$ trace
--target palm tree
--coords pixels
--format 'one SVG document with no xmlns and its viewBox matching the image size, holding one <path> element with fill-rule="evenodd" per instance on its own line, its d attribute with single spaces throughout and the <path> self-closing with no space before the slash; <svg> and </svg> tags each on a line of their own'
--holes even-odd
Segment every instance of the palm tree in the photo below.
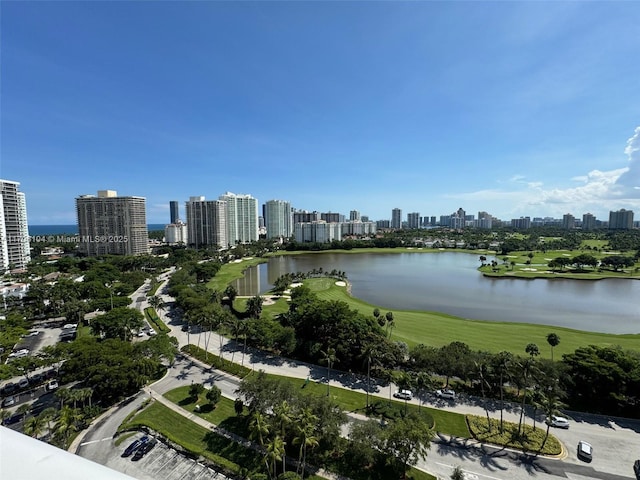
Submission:
<svg viewBox="0 0 640 480">
<path fill-rule="evenodd" d="M 509 377 L 513 359 L 513 355 L 509 352 L 503 351 L 498 354 L 496 358 L 497 362 L 497 367 L 499 376 L 500 396 L 501 407 L 500 408 L 500 433 L 504 433 L 504 424 L 503 420 L 504 404 L 504 385 L 505 377 Z"/>
<path fill-rule="evenodd" d="M 274 480 L 277 476 L 276 465 L 276 460 L 281 460 L 283 464 L 283 473 L 285 469 L 285 452 L 286 442 L 278 435 L 277 435 L 267 443 L 266 448 L 266 457 L 268 461 L 272 468 L 272 477 Z"/>
<path fill-rule="evenodd" d="M 370 377 L 371 363 L 377 359 L 378 351 L 377 347 L 374 343 L 370 343 L 365 346 L 362 352 L 361 357 L 366 361 L 367 365 L 367 379 L 366 402 L 366 408 L 369 408 Z"/>
<path fill-rule="evenodd" d="M 465 480 L 465 475 L 461 467 L 460 466 L 456 466 L 453 471 L 450 477 L 451 480 Z"/>
<path fill-rule="evenodd" d="M 330 376 L 332 365 L 338 361 L 336 356 L 336 352 L 335 348 L 330 347 L 325 351 L 320 351 L 323 356 L 322 361 L 327 364 L 328 371 L 327 378 L 327 396 L 331 395 L 330 394 Z"/>
<path fill-rule="evenodd" d="M 433 388 L 434 382 L 430 375 L 427 372 L 421 371 L 414 376 L 413 382 L 416 388 L 418 394 L 419 402 L 419 409 L 420 411 L 423 402 L 424 392 Z"/>
<path fill-rule="evenodd" d="M 550 345 L 551 349 L 551 359 L 553 362 L 554 356 L 553 357 L 554 352 L 554 347 L 555 347 L 560 344 L 560 339 L 558 335 L 554 333 L 549 333 L 546 338 L 549 345 Z"/>
<path fill-rule="evenodd" d="M 489 372 L 489 367 L 486 362 L 479 361 L 481 362 L 475 361 L 474 364 L 476 368 L 480 382 L 482 396 L 486 414 L 487 418 L 487 422 L 490 433 L 491 431 L 491 425 L 489 413 L 487 406 L 485 391 L 485 386 L 489 386 L 487 379 Z"/>
<path fill-rule="evenodd" d="M 262 312 L 263 302 L 263 298 L 259 295 L 255 295 L 247 300 L 246 309 L 247 314 L 251 318 L 259 319 Z"/>
<path fill-rule="evenodd" d="M 78 423 L 81 418 L 77 410 L 73 409 L 68 406 L 64 406 L 59 412 L 54 428 L 54 433 L 62 439 L 62 444 L 66 447 L 70 434 L 78 430 Z"/>
<path fill-rule="evenodd" d="M 253 414 L 249 427 L 250 427 L 250 438 L 253 439 L 257 438 L 261 446 L 265 445 L 264 444 L 264 437 L 269 434 L 270 430 L 267 420 L 261 412 L 257 411 Z"/>
<path fill-rule="evenodd" d="M 160 296 L 156 295 L 154 295 L 148 299 L 148 304 L 156 310 L 156 311 L 160 310 L 164 310 L 166 305 L 165 303 Z"/>
<path fill-rule="evenodd" d="M 293 445 L 300 444 L 298 467 L 301 471 L 301 475 L 302 479 L 304 476 L 306 460 L 306 452 L 307 448 L 315 448 L 319 443 L 319 439 L 313 435 L 318 421 L 318 417 L 312 413 L 311 409 L 305 406 L 296 417 L 296 427 L 297 435 L 293 440 Z M 298 473 L 298 468 L 295 473 Z"/>
<path fill-rule="evenodd" d="M 286 438 L 286 432 L 288 425 L 292 423 L 293 419 L 291 406 L 286 399 L 281 402 L 273 407 L 274 419 L 274 423 L 280 426 L 280 434 L 282 438 Z"/>
<path fill-rule="evenodd" d="M 545 392 L 541 390 L 540 395 L 539 404 L 544 413 L 547 420 L 547 427 L 545 437 L 540 448 L 541 451 L 544 447 L 548 438 L 551 424 L 551 417 L 560 413 L 560 409 L 567 407 L 564 403 L 560 401 L 556 393 L 552 391 Z"/>
<path fill-rule="evenodd" d="M 61 410 L 63 408 L 66 401 L 71 399 L 71 392 L 66 388 L 60 388 L 55 392 L 54 396 L 60 400 L 60 406 Z"/>
<path fill-rule="evenodd" d="M 45 409 L 38 415 L 46 425 L 49 432 L 51 432 L 52 428 L 51 423 L 54 419 L 56 417 L 58 410 L 54 407 L 49 407 Z"/>
<path fill-rule="evenodd" d="M 24 433 L 37 439 L 40 437 L 44 430 L 45 424 L 45 420 L 40 416 L 33 416 L 25 421 L 23 431 L 24 429 Z"/>
<path fill-rule="evenodd" d="M 390 339 L 391 333 L 392 331 L 395 326 L 395 324 L 393 312 L 389 311 L 390 312 L 387 312 L 385 316 L 386 320 L 387 331 L 387 335 Z"/>
<path fill-rule="evenodd" d="M 520 435 L 525 412 L 526 400 L 529 395 L 527 389 L 532 370 L 535 362 L 534 357 L 539 355 L 539 350 L 536 344 L 531 343 L 526 346 L 525 351 L 531 356 L 521 364 L 522 372 L 522 381 L 524 389 L 522 395 L 522 399 L 519 423 L 518 432 Z"/>
</svg>

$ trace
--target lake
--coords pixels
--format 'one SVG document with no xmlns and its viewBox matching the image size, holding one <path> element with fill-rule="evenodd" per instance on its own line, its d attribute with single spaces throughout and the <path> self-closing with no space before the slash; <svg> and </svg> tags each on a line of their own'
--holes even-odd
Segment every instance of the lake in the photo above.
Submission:
<svg viewBox="0 0 640 480">
<path fill-rule="evenodd" d="M 319 268 L 329 271 L 335 269 L 344 271 L 352 285 L 353 296 L 378 306 L 383 310 L 416 310 L 441 312 L 469 319 L 544 324 L 596 332 L 621 334 L 626 333 L 640 333 L 640 281 L 620 279 L 589 280 L 547 279 L 486 278 L 476 270 L 480 266 L 479 255 L 447 252 L 437 253 L 406 253 L 392 254 L 372 253 L 352 254 L 330 253 L 274 257 L 264 264 L 248 269 L 244 278 L 234 283 L 240 295 L 252 295 L 269 292 L 276 278 L 285 273 L 306 272 Z"/>
</svg>

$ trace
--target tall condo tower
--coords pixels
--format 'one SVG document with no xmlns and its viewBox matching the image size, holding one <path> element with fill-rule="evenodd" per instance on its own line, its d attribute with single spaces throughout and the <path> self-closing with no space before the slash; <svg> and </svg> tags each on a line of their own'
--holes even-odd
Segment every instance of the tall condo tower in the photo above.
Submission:
<svg viewBox="0 0 640 480">
<path fill-rule="evenodd" d="M 227 233 L 227 225 L 226 202 L 219 200 L 205 200 L 205 196 L 192 196 L 186 203 L 187 231 L 187 241 L 189 246 L 194 248 L 209 247 L 213 247 L 226 248 L 229 244 Z"/>
<path fill-rule="evenodd" d="M 27 219 L 26 200 L 24 193 L 18 191 L 20 183 L 18 182 L 0 179 L 0 273 L 12 269 L 24 269 L 30 261 L 30 248 Z"/>
<path fill-rule="evenodd" d="M 219 200 L 226 202 L 227 234 L 227 240 L 230 245 L 234 245 L 238 243 L 247 243 L 258 240 L 259 236 L 258 229 L 258 205 L 257 200 L 250 195 L 239 195 L 229 192 L 220 196 Z"/>
<path fill-rule="evenodd" d="M 279 200 L 268 200 L 265 204 L 264 210 L 266 231 L 267 238 L 288 238 L 292 236 L 293 232 L 293 216 L 290 202 Z"/>
<path fill-rule="evenodd" d="M 112 190 L 102 190 L 97 192 L 97 196 L 89 195 L 83 195 L 76 198 L 76 208 L 79 234 L 80 238 L 79 249 L 80 253 L 91 256 L 110 254 L 121 255 L 132 255 L 145 254 L 149 252 L 148 241 L 148 229 L 146 219 L 146 198 L 136 196 L 117 196 L 117 192 Z"/>
<path fill-rule="evenodd" d="M 398 208 L 394 208 L 392 211 L 392 217 L 390 227 L 394 229 L 400 229 L 402 226 L 402 210 Z"/>
<path fill-rule="evenodd" d="M 170 201 L 170 223 L 172 224 L 176 224 L 180 218 L 179 213 L 179 205 L 178 201 Z"/>
</svg>

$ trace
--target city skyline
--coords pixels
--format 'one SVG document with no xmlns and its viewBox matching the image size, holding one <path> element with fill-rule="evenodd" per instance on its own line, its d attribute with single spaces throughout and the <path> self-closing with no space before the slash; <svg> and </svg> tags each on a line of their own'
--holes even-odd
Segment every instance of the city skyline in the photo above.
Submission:
<svg viewBox="0 0 640 480">
<path fill-rule="evenodd" d="M 433 216 L 448 215 L 461 207 L 472 214 L 483 210 L 500 219 L 592 214 L 602 221 L 619 208 L 640 212 L 640 124 L 636 94 L 640 65 L 632 60 L 640 47 L 640 5 L 634 2 L 590 3 L 326 2 L 322 3 L 134 2 L 4 2 L 2 7 L 2 124 L 2 176 L 22 183 L 32 225 L 75 224 L 74 197 L 109 186 L 125 195 L 146 197 L 148 223 L 168 223 L 170 200 L 184 204 L 191 196 L 229 191 L 251 194 L 260 204 L 280 197 L 298 209 L 347 214 L 354 209 L 374 220 L 391 218 L 391 210 Z"/>
</svg>

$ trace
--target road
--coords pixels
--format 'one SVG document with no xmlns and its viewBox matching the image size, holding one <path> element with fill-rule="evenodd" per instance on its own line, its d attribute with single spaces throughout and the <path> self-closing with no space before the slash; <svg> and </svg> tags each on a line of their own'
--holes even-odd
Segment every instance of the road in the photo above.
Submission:
<svg viewBox="0 0 640 480">
<path fill-rule="evenodd" d="M 525 480 L 534 477 L 542 480 L 564 478 L 573 480 L 592 479 L 620 480 L 633 478 L 632 464 L 640 454 L 640 422 L 619 419 L 615 421 L 603 417 L 574 414 L 569 430 L 554 429 L 553 434 L 567 447 L 562 459 L 539 458 L 519 452 L 480 445 L 470 440 L 439 436 L 434 442 L 428 455 L 417 467 L 443 478 L 449 478 L 453 468 L 458 465 L 466 472 L 469 479 L 488 480 Z M 326 368 L 273 356 L 253 349 L 242 359 L 242 345 L 212 333 L 207 349 L 214 355 L 221 354 L 229 359 L 234 352 L 236 360 L 241 359 L 245 365 L 256 370 L 303 379 L 308 377 L 313 381 L 326 382 Z M 177 362 L 166 377 L 151 387 L 158 394 L 192 382 L 215 383 L 227 397 L 234 398 L 237 380 L 221 372 L 202 371 L 197 364 Z M 166 293 L 165 285 L 167 274 L 157 293 L 169 307 L 157 313 L 169 327 L 181 346 L 191 343 L 204 347 L 204 332 L 182 332 L 183 323 L 172 307 L 173 301 Z M 485 415 L 479 399 L 460 397 L 454 402 L 442 401 L 430 395 L 423 399 L 425 405 L 464 414 Z M 351 389 L 365 393 L 366 377 L 343 372 L 331 372 L 331 386 Z M 578 440 L 588 440 L 594 447 L 594 460 L 590 465 L 577 459 L 575 450 Z M 398 388 L 394 385 L 378 384 L 373 385 L 371 395 L 386 399 Z M 144 285 L 132 295 L 136 307 L 142 310 L 148 306 Z M 505 412 L 505 420 L 518 422 L 519 410 L 515 407 Z M 416 404 L 421 400 L 414 398 L 411 402 Z M 498 415 L 494 408 L 492 416 Z"/>
</svg>

